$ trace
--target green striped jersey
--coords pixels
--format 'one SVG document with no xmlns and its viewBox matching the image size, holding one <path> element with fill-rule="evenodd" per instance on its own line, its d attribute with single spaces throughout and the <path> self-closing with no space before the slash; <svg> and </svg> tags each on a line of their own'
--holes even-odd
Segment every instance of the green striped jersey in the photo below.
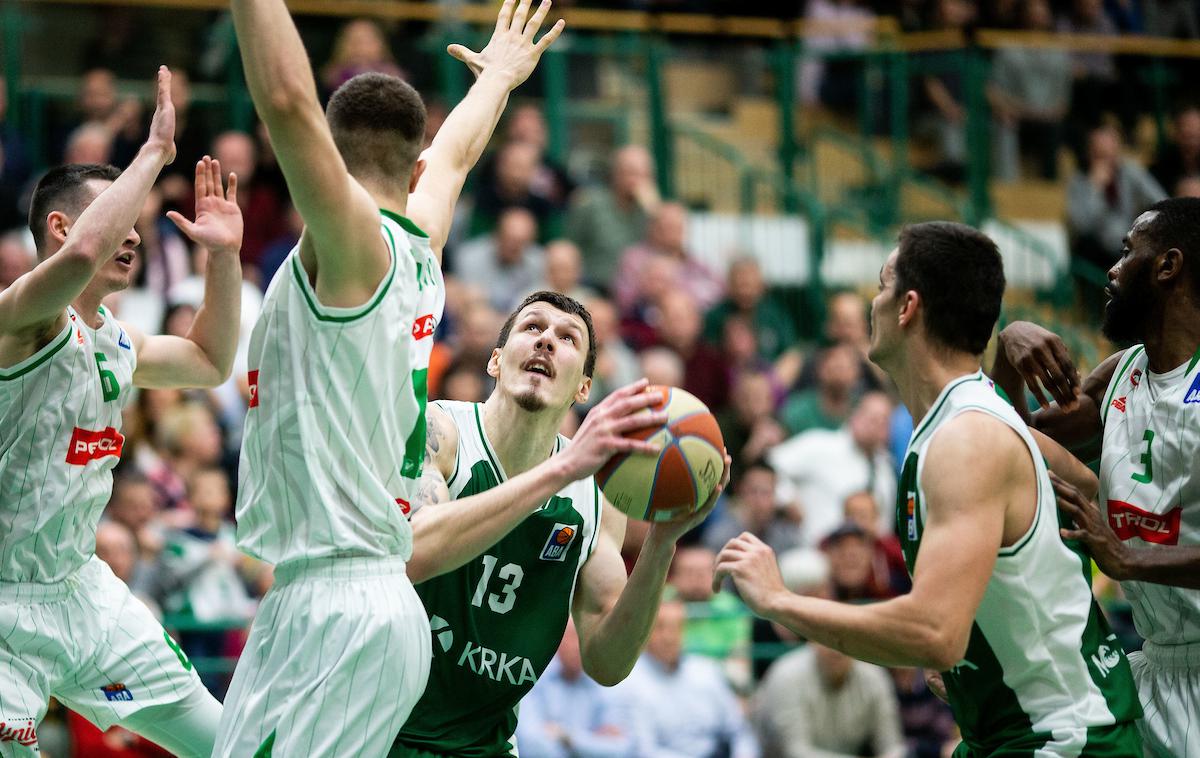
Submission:
<svg viewBox="0 0 1200 758">
<path fill-rule="evenodd" d="M 130 399 L 137 359 L 130 339 L 110 313 L 100 306 L 101 326 L 94 330 L 71 308 L 67 308 L 64 327 L 50 342 L 24 361 L 0 370 L 0 582 L 52 582 L 63 580 L 83 565 L 94 554 L 96 526 L 112 492 L 112 471 L 123 453 L 122 410 Z"/>
<path fill-rule="evenodd" d="M 568 485 L 480 556 L 458 569 L 415 586 L 429 616 L 433 639 L 433 659 L 427 688 L 398 737 L 394 756 L 412 755 L 415 750 L 471 758 L 511 755 L 517 705 L 554 657 L 569 616 L 577 576 L 594 547 L 600 528 L 601 496 L 592 476 Z M 483 429 L 481 404 L 440 401 L 436 404 L 452 418 L 459 437 L 455 471 L 448 481 L 451 498 L 463 498 L 497 486 L 507 478 Z M 570 442 L 559 436 L 554 453 Z"/>
<path fill-rule="evenodd" d="M 340 556 L 411 556 L 411 530 L 406 518 L 423 462 L 427 371 L 435 327 L 441 318 L 445 294 L 441 270 L 426 235 L 407 219 L 382 210 L 380 230 L 391 256 L 391 265 L 370 300 L 357 308 L 338 308 L 321 305 L 294 248 L 271 282 L 249 344 L 250 398 L 241 453 L 237 507 L 238 547 L 253 556 L 278 565 L 293 560 Z"/>
<path fill-rule="evenodd" d="M 1127 352 L 1107 391 L 1101 416 L 1104 423 L 1100 475 L 1100 495 L 1110 527 L 1121 540 L 1138 550 L 1170 550 L 1182 545 L 1200 546 L 1200 351 L 1187 363 L 1159 376 L 1150 372 L 1144 346 L 1138 345 Z M 1200 590 L 1127 580 L 1121 585 L 1130 602 L 1137 632 L 1150 643 L 1160 646 L 1200 645 Z"/>
<path fill-rule="evenodd" d="M 1139 718 L 1141 714 L 1128 661 L 1091 595 L 1089 559 L 1062 541 L 1057 506 L 1045 463 L 1033 437 L 1014 410 L 997 393 L 992 382 L 980 371 L 949 382 L 909 440 L 897 498 L 897 531 L 910 572 L 916 563 L 926 519 L 926 497 L 922 482 L 926 451 L 939 428 L 963 412 L 982 412 L 1010 426 L 1021 438 L 1035 463 L 1038 491 L 1035 519 L 1027 532 L 1015 543 L 1001 549 L 973 623 L 965 658 L 943 676 L 952 708 L 967 745 L 985 754 L 1004 745 L 1039 745 L 1053 742 L 1065 733 L 1099 728 Z"/>
</svg>

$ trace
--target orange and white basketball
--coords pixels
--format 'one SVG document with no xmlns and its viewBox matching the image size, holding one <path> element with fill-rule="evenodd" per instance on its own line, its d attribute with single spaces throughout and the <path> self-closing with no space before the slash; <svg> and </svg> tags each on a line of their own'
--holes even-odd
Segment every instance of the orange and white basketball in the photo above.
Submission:
<svg viewBox="0 0 1200 758">
<path fill-rule="evenodd" d="M 703 505 L 719 482 L 723 469 L 724 444 L 720 429 L 710 410 L 692 394 L 675 387 L 653 386 L 647 390 L 661 393 L 662 400 L 651 408 L 666 411 L 669 417 L 664 425 L 633 431 L 628 436 L 659 443 L 662 447 L 658 455 L 622 454 L 615 456 L 596 474 L 596 480 L 607 498 L 614 506 L 632 518 L 647 521 L 664 521 L 676 519 L 695 512 Z"/>
</svg>

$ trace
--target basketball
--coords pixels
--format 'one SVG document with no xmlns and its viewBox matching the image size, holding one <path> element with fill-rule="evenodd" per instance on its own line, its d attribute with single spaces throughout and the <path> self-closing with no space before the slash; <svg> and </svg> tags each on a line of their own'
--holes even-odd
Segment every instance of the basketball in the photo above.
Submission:
<svg viewBox="0 0 1200 758">
<path fill-rule="evenodd" d="M 627 435 L 662 444 L 657 456 L 624 453 L 613 457 L 596 475 L 597 482 L 610 502 L 618 509 L 632 518 L 647 521 L 664 521 L 676 519 L 695 512 L 705 503 L 720 480 L 723 469 L 724 443 L 717 421 L 707 407 L 693 395 L 676 387 L 652 386 L 647 390 L 660 393 L 662 399 L 651 408 L 657 411 L 666 410 L 668 418 L 664 425 L 637 430 Z"/>
</svg>

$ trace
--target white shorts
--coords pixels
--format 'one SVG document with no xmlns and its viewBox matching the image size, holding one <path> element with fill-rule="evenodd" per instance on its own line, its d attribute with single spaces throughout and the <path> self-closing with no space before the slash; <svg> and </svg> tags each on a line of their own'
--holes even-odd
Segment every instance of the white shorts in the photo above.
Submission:
<svg viewBox="0 0 1200 758">
<path fill-rule="evenodd" d="M 1200 758 L 1200 645 L 1162 646 L 1147 642 L 1142 651 L 1130 655 L 1129 660 L 1145 716 L 1137 723 L 1142 736 L 1147 758 Z"/>
<path fill-rule="evenodd" d="M 38 756 L 36 732 L 51 695 L 104 731 L 146 707 L 177 703 L 202 686 L 192 664 L 142 602 L 136 599 L 105 563 L 94 556 L 64 581 L 52 584 L 0 582 L 0 756 Z"/>
<path fill-rule="evenodd" d="M 289 563 L 276 568 L 276 582 L 262 602 L 232 680 L 213 756 L 244 758 L 251 756 L 359 756 L 369 758 L 385 756 L 427 683 L 431 657 L 431 635 L 425 611 L 398 558 L 341 558 Z"/>
</svg>

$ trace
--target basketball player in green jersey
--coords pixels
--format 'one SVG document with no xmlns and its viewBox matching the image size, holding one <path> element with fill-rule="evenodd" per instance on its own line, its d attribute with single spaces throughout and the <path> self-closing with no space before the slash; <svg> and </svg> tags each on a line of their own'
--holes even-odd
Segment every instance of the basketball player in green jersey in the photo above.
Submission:
<svg viewBox="0 0 1200 758">
<path fill-rule="evenodd" d="M 636 661 L 651 630 L 677 539 L 705 518 L 728 476 L 728 458 L 722 482 L 701 511 L 682 521 L 653 524 L 628 581 L 620 552 L 626 518 L 605 501 L 592 477 L 570 474 L 571 461 L 598 423 L 610 423 L 600 412 L 615 402 L 612 396 L 590 413 L 572 443 L 557 433 L 571 406 L 587 400 L 596 355 L 590 313 L 575 300 L 555 292 L 539 292 L 529 296 L 506 320 L 486 370 L 497 380 L 495 392 L 482 404 L 437 401 L 428 411 L 427 457 L 413 521 L 415 544 L 410 570 L 431 621 L 434 655 L 428 685 L 390 753 L 396 758 L 513 756 L 518 704 L 552 659 L 571 615 L 579 632 L 584 669 L 596 681 L 610 686 L 624 679 Z M 556 468 L 564 472 L 536 503 L 494 507 L 521 475 Z M 619 391 L 616 400 L 644 388 L 644 381 Z"/>
<path fill-rule="evenodd" d="M 1028 322 L 1016 322 L 1002 331 L 994 376 L 1016 398 L 1029 386 L 1044 407 L 1031 416 L 1032 425 L 1075 449 L 1084 460 L 1100 458 L 1100 507 L 1065 485 L 1058 485 L 1061 506 L 1078 527 L 1067 534 L 1085 540 L 1101 570 L 1120 583 L 1131 604 L 1136 630 L 1146 641 L 1141 651 L 1129 656 L 1146 716 L 1140 724 L 1148 755 L 1175 758 L 1200 758 L 1200 533 L 1200 314 L 1200 199 L 1178 198 L 1158 202 L 1132 224 L 1121 259 L 1110 269 L 1103 332 L 1115 342 L 1134 346 L 1108 358 L 1081 383 L 1061 338 Z M 1058 402 L 1049 405 L 1046 392 Z"/>
<path fill-rule="evenodd" d="M 1141 714 L 1128 662 L 1092 597 L 1086 557 L 1063 542 L 1051 480 L 1037 440 L 981 371 L 980 360 L 999 314 L 1005 282 L 1000 254 L 987 236 L 960 224 L 930 223 L 908 227 L 882 269 L 879 294 L 873 300 L 871 359 L 891 375 L 915 422 L 898 488 L 897 529 L 913 581 L 911 593 L 873 605 L 854 606 L 794 595 L 785 590 L 771 549 L 748 533 L 731 540 L 718 556 L 717 580 L 732 576 L 744 600 L 755 612 L 817 642 L 885 666 L 918 666 L 939 672 L 964 740 L 955 756 L 1141 756 L 1135 721 Z M 1079 469 L 1063 449 L 1044 441 L 1051 465 Z"/>
</svg>

